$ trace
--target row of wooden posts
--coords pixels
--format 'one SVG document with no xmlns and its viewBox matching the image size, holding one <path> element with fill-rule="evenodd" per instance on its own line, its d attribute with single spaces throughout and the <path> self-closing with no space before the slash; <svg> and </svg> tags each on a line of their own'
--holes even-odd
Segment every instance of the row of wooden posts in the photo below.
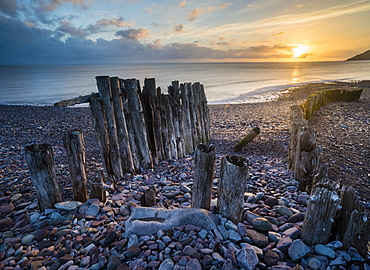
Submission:
<svg viewBox="0 0 370 270">
<path fill-rule="evenodd" d="M 172 85 L 168 87 L 168 94 L 162 93 L 160 88 L 156 86 L 155 79 L 145 79 L 143 90 L 141 91 L 139 81 L 135 79 L 124 80 L 117 77 L 100 76 L 96 77 L 99 94 L 91 94 L 89 101 L 101 149 L 104 165 L 108 175 L 117 178 L 122 177 L 124 173 L 139 172 L 141 168 L 151 168 L 160 161 L 167 159 L 176 159 L 192 153 L 198 144 L 206 142 L 210 139 L 210 125 L 207 101 L 203 85 L 199 83 L 185 83 L 180 85 L 178 81 L 173 81 Z"/>
<path fill-rule="evenodd" d="M 220 171 L 220 178 L 218 186 L 218 199 L 217 204 L 220 214 L 236 223 L 241 222 L 244 200 L 244 194 L 248 173 L 248 163 L 245 158 L 238 156 L 226 156 L 222 159 Z M 25 146 L 25 156 L 36 192 L 40 209 L 42 211 L 49 208 L 54 208 L 54 205 L 62 201 L 62 195 L 57 183 L 54 167 L 54 161 L 52 147 L 48 143 Z M 192 191 L 192 207 L 197 208 L 210 209 L 213 189 L 214 169 L 216 157 L 216 151 L 214 145 L 206 144 L 201 144 L 196 148 L 195 155 L 195 167 Z M 70 175 L 72 183 L 73 200 L 77 201 L 84 202 L 88 199 L 88 193 L 85 169 L 84 167 L 85 155 L 82 132 L 76 130 L 68 132 L 64 132 L 63 139 L 67 152 Z M 104 175 L 102 170 L 98 170 L 94 181 L 90 184 L 90 197 L 98 199 L 104 203 L 106 199 L 106 187 L 104 184 Z M 156 191 L 154 186 L 143 193 L 141 202 L 143 206 L 154 206 L 156 203 Z"/>
<path fill-rule="evenodd" d="M 320 92 L 310 96 L 307 101 L 300 106 L 296 105 L 291 107 L 290 140 L 288 154 L 288 162 L 289 168 L 293 173 L 295 178 L 299 183 L 299 187 L 302 191 L 306 191 L 311 194 L 302 228 L 301 237 L 306 244 L 312 245 L 320 243 L 327 243 L 330 237 L 334 235 L 338 235 L 347 249 L 350 245 L 356 247 L 362 256 L 366 258 L 369 256 L 370 248 L 370 215 L 367 209 L 362 206 L 357 197 L 355 191 L 352 187 L 341 187 L 336 183 L 330 183 L 326 181 L 327 175 L 327 164 L 320 163 L 320 147 L 316 141 L 316 132 L 309 128 L 308 122 L 313 112 L 329 101 L 351 101 L 358 100 L 363 90 L 350 90 L 352 91 L 334 89 Z"/>
</svg>

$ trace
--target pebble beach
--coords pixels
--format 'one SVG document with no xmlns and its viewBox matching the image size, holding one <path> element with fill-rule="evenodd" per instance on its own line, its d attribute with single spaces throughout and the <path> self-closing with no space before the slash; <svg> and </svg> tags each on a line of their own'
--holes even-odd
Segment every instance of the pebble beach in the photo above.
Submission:
<svg viewBox="0 0 370 270">
<path fill-rule="evenodd" d="M 31 144 L 48 143 L 53 147 L 56 174 L 65 202 L 72 201 L 67 159 L 61 136 L 64 130 L 81 129 L 84 135 L 86 154 L 86 168 L 88 181 L 92 179 L 96 169 L 101 168 L 100 153 L 93 126 L 89 108 L 60 108 L 45 106 L 22 106 L 0 105 L 0 269 L 110 269 L 269 269 L 370 269 L 370 257 L 361 256 L 368 247 L 361 251 L 351 248 L 344 249 L 340 241 L 333 239 L 326 245 L 306 246 L 299 237 L 309 197 L 306 192 L 299 191 L 297 182 L 287 168 L 287 152 L 289 141 L 290 106 L 302 103 L 311 93 L 326 89 L 357 87 L 365 89 L 359 101 L 330 103 L 315 113 L 310 121 L 310 128 L 317 131 L 317 139 L 322 148 L 321 155 L 322 162 L 329 164 L 328 177 L 330 181 L 354 187 L 362 203 L 370 208 L 370 143 L 369 139 L 370 113 L 370 81 L 350 82 L 314 83 L 283 90 L 275 100 L 267 102 L 209 106 L 210 111 L 212 142 L 217 149 L 213 196 L 216 200 L 221 158 L 226 155 L 235 153 L 231 148 L 254 127 L 259 126 L 262 132 L 238 154 L 248 159 L 249 167 L 249 176 L 244 199 L 243 222 L 235 224 L 218 214 L 214 202 L 211 210 L 216 218 L 214 228 L 207 229 L 194 225 L 178 225 L 169 230 L 159 230 L 148 235 L 126 234 L 126 223 L 135 207 L 140 207 L 140 198 L 145 190 L 154 185 L 157 190 L 156 207 L 170 210 L 190 208 L 195 155 L 189 155 L 182 159 L 163 161 L 153 169 L 143 170 L 139 175 L 125 175 L 118 183 L 115 190 L 109 189 L 106 203 L 91 198 L 85 203 L 60 204 L 57 208 L 40 212 L 24 156 L 24 147 Z"/>
</svg>

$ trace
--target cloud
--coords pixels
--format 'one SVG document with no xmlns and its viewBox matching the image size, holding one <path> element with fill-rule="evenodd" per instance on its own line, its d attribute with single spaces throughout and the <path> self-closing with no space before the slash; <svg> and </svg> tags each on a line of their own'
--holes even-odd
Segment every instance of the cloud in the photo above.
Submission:
<svg viewBox="0 0 370 270">
<path fill-rule="evenodd" d="M 15 17 L 17 14 L 17 8 L 18 10 L 17 2 L 14 0 L 1 0 L 0 3 L 0 12 L 1 12 L 8 15 Z"/>
<path fill-rule="evenodd" d="M 323 9 L 296 14 L 282 15 L 256 21 L 245 23 L 244 22 L 228 24 L 224 24 L 220 26 L 205 29 L 203 28 L 199 28 L 191 34 L 196 36 L 200 36 L 204 35 L 205 30 L 209 31 L 216 35 L 221 35 L 227 32 L 244 32 L 256 29 L 261 30 L 266 28 L 275 27 L 280 27 L 290 25 L 294 26 L 298 24 L 305 24 L 316 21 L 322 21 L 326 19 L 331 18 L 339 17 L 344 15 L 353 14 L 370 10 L 370 2 L 368 1 L 360 0 L 355 2 L 339 4 L 339 5 Z"/>
<path fill-rule="evenodd" d="M 119 27 L 128 26 L 134 25 L 133 24 L 133 22 L 129 21 L 125 22 L 123 17 L 117 17 L 119 18 L 111 19 L 102 19 L 96 22 L 97 25 L 104 26 L 111 26 L 111 25 Z"/>
<path fill-rule="evenodd" d="M 179 5 L 180 8 L 182 8 L 186 6 L 187 2 L 185 1 L 181 1 Z"/>
<path fill-rule="evenodd" d="M 64 3 L 70 3 L 77 7 L 81 8 L 82 9 L 87 9 L 89 5 L 94 1 L 90 0 L 46 0 L 42 5 L 42 9 L 45 11 L 53 11 Z"/>
<path fill-rule="evenodd" d="M 120 27 L 131 26 L 135 24 L 131 21 L 125 21 L 123 17 L 117 17 L 119 18 L 111 19 L 104 19 L 106 18 L 96 21 L 96 23 L 94 24 L 92 24 L 86 27 L 85 32 L 89 33 L 87 34 L 92 34 L 97 33 L 101 31 L 106 28 L 112 27 Z"/>
<path fill-rule="evenodd" d="M 292 57 L 292 49 L 296 47 L 283 44 L 272 46 L 263 45 L 247 47 L 236 50 L 226 50 L 216 49 L 204 46 L 197 43 L 182 43 L 176 42 L 163 45 L 159 39 L 149 43 L 142 43 L 142 40 L 150 36 L 149 30 L 141 28 L 137 29 L 121 30 L 116 32 L 117 36 L 122 38 L 118 38 L 111 40 L 106 40 L 101 38 L 95 41 L 78 34 L 78 30 L 67 24 L 60 25 L 66 27 L 65 31 L 69 31 L 71 36 L 62 41 L 59 37 L 60 31 L 54 31 L 41 29 L 17 20 L 4 16 L 0 15 L 0 64 L 103 64 L 116 64 L 128 62 L 147 61 L 154 61 L 190 59 L 204 60 L 209 59 L 260 59 L 283 58 Z"/>
<path fill-rule="evenodd" d="M 228 2 L 218 6 L 204 7 L 196 9 L 191 10 L 188 14 L 188 16 L 187 16 L 189 21 L 192 21 L 197 18 L 201 15 L 205 14 L 206 13 L 211 12 L 215 10 L 219 10 L 224 9 L 233 3 L 229 2 Z"/>
<path fill-rule="evenodd" d="M 150 32 L 148 29 L 144 28 L 139 28 L 141 29 L 133 29 L 121 30 L 117 31 L 115 35 L 130 40 L 137 42 L 141 39 L 144 39 L 150 36 Z"/>
<path fill-rule="evenodd" d="M 286 33 L 287 32 L 281 32 L 271 35 L 272 37 L 282 35 Z"/>
<path fill-rule="evenodd" d="M 68 21 L 60 21 L 60 25 L 56 30 L 72 36 L 78 36 L 82 37 L 86 36 L 86 33 L 81 29 L 75 27 Z"/>
<path fill-rule="evenodd" d="M 183 30 L 184 26 L 183 24 L 177 24 L 179 25 L 175 25 L 174 28 L 173 27 L 175 33 L 181 33 L 185 30 Z"/>
<path fill-rule="evenodd" d="M 145 10 L 145 13 L 149 13 L 153 11 L 151 10 L 153 9 L 149 8 Z"/>
</svg>

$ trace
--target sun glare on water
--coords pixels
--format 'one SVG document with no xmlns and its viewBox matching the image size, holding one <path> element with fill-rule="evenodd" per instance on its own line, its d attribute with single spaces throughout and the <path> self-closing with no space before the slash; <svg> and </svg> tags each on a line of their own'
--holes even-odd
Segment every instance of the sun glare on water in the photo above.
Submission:
<svg viewBox="0 0 370 270">
<path fill-rule="evenodd" d="M 307 53 L 308 49 L 308 47 L 304 45 L 298 45 L 298 46 L 292 49 L 294 54 L 293 53 L 293 57 L 301 57 L 305 54 Z"/>
</svg>

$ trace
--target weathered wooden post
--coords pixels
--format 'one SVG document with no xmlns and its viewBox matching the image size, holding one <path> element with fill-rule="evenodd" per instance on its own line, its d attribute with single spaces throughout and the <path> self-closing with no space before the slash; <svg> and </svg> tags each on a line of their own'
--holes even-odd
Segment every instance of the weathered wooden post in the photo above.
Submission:
<svg viewBox="0 0 370 270">
<path fill-rule="evenodd" d="M 117 136 L 120 154 L 120 159 L 122 164 L 122 168 L 124 173 L 129 173 L 135 171 L 132 156 L 131 149 L 129 141 L 129 137 L 126 124 L 125 116 L 124 114 L 121 95 L 119 77 L 112 77 L 110 79 L 112 99 L 114 111 L 115 120 L 117 127 Z"/>
<path fill-rule="evenodd" d="M 111 91 L 110 80 L 109 76 L 97 76 L 96 78 L 98 90 L 105 114 L 107 124 L 107 128 L 109 141 L 109 155 L 111 162 L 111 164 L 115 178 L 119 178 L 123 176 L 120 156 L 120 152 L 118 143 L 116 123 L 115 121 L 114 112 L 111 100 Z"/>
<path fill-rule="evenodd" d="M 126 79 L 128 80 L 123 80 L 124 88 L 123 94 L 126 101 L 127 111 L 128 117 L 130 121 L 131 120 L 128 126 L 128 129 L 133 129 L 128 132 L 134 136 L 129 139 L 133 140 L 137 150 L 137 156 L 139 163 L 138 165 L 144 168 L 151 168 L 153 164 L 152 161 L 152 157 L 151 153 L 149 149 L 146 129 L 143 110 L 139 96 L 140 89 L 139 88 L 138 81 L 135 79 Z"/>
<path fill-rule="evenodd" d="M 260 132 L 260 128 L 258 127 L 254 127 L 248 134 L 233 147 L 233 150 L 236 152 L 241 151 L 243 147 L 254 139 Z"/>
<path fill-rule="evenodd" d="M 189 154 L 192 153 L 193 149 L 193 139 L 192 126 L 192 122 L 190 114 L 189 100 L 188 95 L 188 83 L 186 83 L 180 85 L 181 95 L 181 103 L 183 115 L 182 117 L 183 121 L 183 132 L 185 148 L 185 154 Z"/>
<path fill-rule="evenodd" d="M 68 159 L 69 169 L 72 184 L 73 200 L 82 202 L 86 202 L 88 198 L 86 184 L 85 161 L 86 163 L 85 152 L 83 133 L 79 130 L 72 130 L 70 131 L 65 131 L 63 134 L 63 141 L 66 151 Z"/>
<path fill-rule="evenodd" d="M 234 222 L 236 224 L 241 221 L 243 207 L 244 201 L 244 194 L 246 187 L 246 183 L 248 175 L 248 163 L 246 159 L 242 157 L 238 156 L 226 156 L 222 158 L 220 172 L 220 178 L 218 188 L 218 198 L 217 205 L 219 213 L 220 214 Z"/>
<path fill-rule="evenodd" d="M 106 128 L 106 123 L 103 108 L 98 94 L 91 95 L 90 104 L 90 108 L 92 113 L 92 117 L 98 141 L 99 142 L 103 165 L 108 175 L 114 176 L 110 156 L 108 132 Z"/>
<path fill-rule="evenodd" d="M 54 168 L 54 161 L 52 149 L 51 145 L 47 144 L 33 144 L 25 147 L 25 157 L 30 173 L 32 181 L 36 191 L 39 206 L 41 211 L 50 208 L 54 208 L 54 204 L 62 201 L 62 196 L 56 180 L 56 176 Z"/>
<path fill-rule="evenodd" d="M 351 214 L 348 226 L 342 240 L 343 244 L 346 249 L 351 246 L 356 247 L 361 255 L 365 258 L 369 257 L 370 239 L 370 220 L 369 213 L 364 212 L 360 212 L 354 209 Z"/>
<path fill-rule="evenodd" d="M 334 219 L 340 207 L 340 198 L 336 191 L 336 183 L 331 186 L 328 184 L 322 184 L 315 187 L 312 193 L 307 205 L 307 210 L 302 228 L 301 235 L 302 240 L 308 245 L 323 244 L 327 243 L 331 234 L 331 230 L 334 223 Z"/>
<path fill-rule="evenodd" d="M 183 119 L 182 118 L 183 116 L 181 104 L 179 82 L 177 81 L 172 81 L 172 85 L 168 87 L 168 91 L 171 101 L 172 108 L 173 114 L 173 120 L 176 142 L 177 150 L 177 154 L 179 158 L 180 158 L 184 157 L 185 153 L 183 133 L 183 122 L 182 124 Z"/>
<path fill-rule="evenodd" d="M 216 155 L 215 146 L 211 144 L 201 144 L 196 147 L 195 153 L 195 167 L 193 184 L 192 193 L 192 208 L 201 208 L 209 210 L 211 203 L 214 172 L 214 168 Z"/>
<path fill-rule="evenodd" d="M 98 169 L 95 173 L 95 176 L 92 182 L 90 182 L 90 197 L 92 198 L 96 198 L 100 201 L 104 203 L 106 202 L 106 191 L 104 187 L 105 179 L 104 173 L 102 169 Z"/>
</svg>

